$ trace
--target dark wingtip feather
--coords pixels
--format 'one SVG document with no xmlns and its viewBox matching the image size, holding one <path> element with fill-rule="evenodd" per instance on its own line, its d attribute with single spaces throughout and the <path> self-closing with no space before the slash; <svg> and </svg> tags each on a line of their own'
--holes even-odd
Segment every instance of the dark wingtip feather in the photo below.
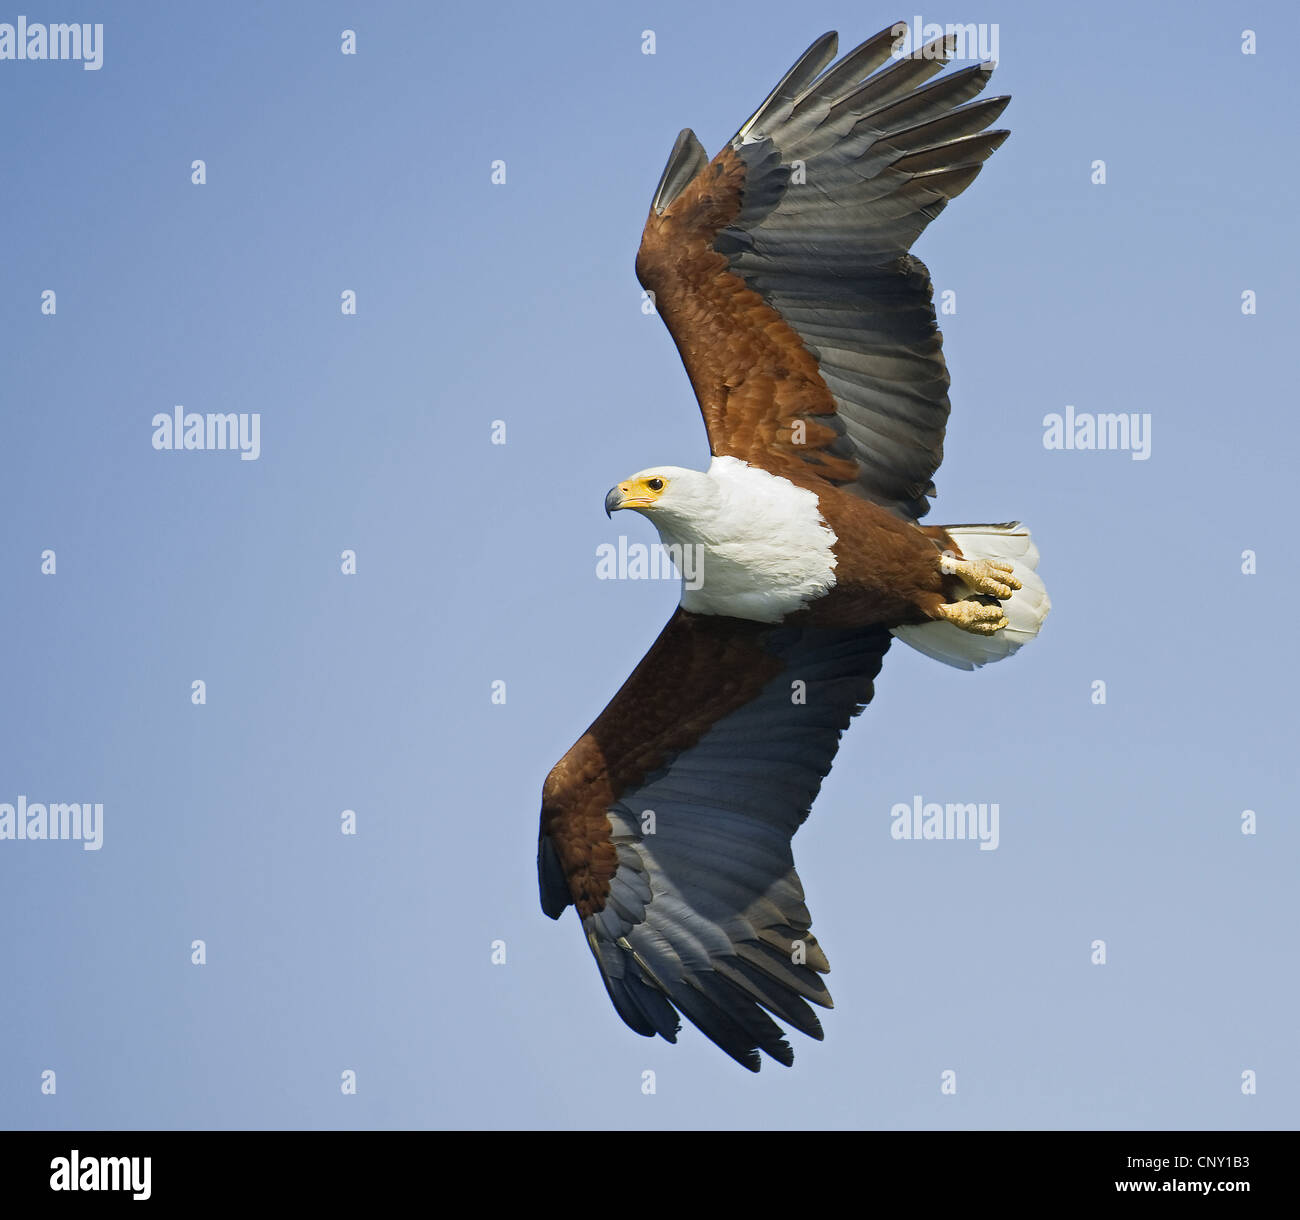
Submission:
<svg viewBox="0 0 1300 1220">
<path fill-rule="evenodd" d="M 543 912 L 552 919 L 559 919 L 572 900 L 559 858 L 549 837 L 541 835 L 539 839 L 537 864 L 538 868 L 540 901 Z"/>
<path fill-rule="evenodd" d="M 889 49 L 897 39 L 892 25 L 861 43 L 804 90 L 792 103 L 792 114 L 797 114 L 814 102 L 834 100 L 838 96 L 855 88 L 861 81 L 889 58 Z"/>
<path fill-rule="evenodd" d="M 661 214 L 708 162 L 707 154 L 692 130 L 686 127 L 679 134 L 663 171 L 652 202 L 652 207 L 656 214 Z"/>
<path fill-rule="evenodd" d="M 838 47 L 838 33 L 829 30 L 813 42 L 781 79 L 776 86 L 733 137 L 733 144 L 738 143 L 768 115 L 776 106 L 793 101 L 814 81 L 834 58 Z"/>
</svg>

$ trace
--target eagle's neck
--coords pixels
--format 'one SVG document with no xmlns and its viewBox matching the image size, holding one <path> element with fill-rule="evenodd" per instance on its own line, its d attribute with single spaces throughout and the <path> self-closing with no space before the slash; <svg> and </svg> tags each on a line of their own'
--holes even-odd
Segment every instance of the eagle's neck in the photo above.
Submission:
<svg viewBox="0 0 1300 1220">
<path fill-rule="evenodd" d="M 832 548 L 837 538 L 821 516 L 817 495 L 785 479 L 731 457 L 714 458 L 705 476 L 711 482 L 677 512 L 650 514 L 665 545 L 682 547 L 683 586 L 680 605 L 688 611 L 777 623 L 834 587 L 836 558 Z"/>
</svg>

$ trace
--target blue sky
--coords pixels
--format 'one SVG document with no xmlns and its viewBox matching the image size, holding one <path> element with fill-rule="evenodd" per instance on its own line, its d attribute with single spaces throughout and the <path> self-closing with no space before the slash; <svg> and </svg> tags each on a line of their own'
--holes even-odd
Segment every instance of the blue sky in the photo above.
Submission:
<svg viewBox="0 0 1300 1220">
<path fill-rule="evenodd" d="M 644 5 L 275 5 L 239 13 L 69 1 L 22 6 L 27 20 L 103 22 L 103 66 L 0 61 L 5 179 L 0 315 L 3 350 L 0 800 L 102 802 L 104 845 L 0 841 L 2 1127 L 1265 1127 L 1297 1124 L 1293 640 L 1294 266 L 1294 9 L 1282 4 L 975 4 L 921 11 L 925 21 L 996 23 L 1010 139 L 915 248 L 958 309 L 943 321 L 954 408 L 931 521 L 1027 520 L 1055 606 L 1040 639 L 1009 662 L 969 675 L 896 646 L 794 846 L 836 1003 L 820 1045 L 792 1033 L 797 1064 L 749 1076 L 687 1026 L 676 1047 L 634 1036 L 612 1011 L 572 911 L 556 925 L 538 910 L 534 858 L 541 780 L 637 662 L 677 600 L 672 584 L 595 579 L 601 542 L 654 540 L 647 523 L 604 517 L 608 486 L 650 464 L 705 465 L 708 450 L 687 379 L 658 319 L 643 315 L 631 264 L 651 192 L 681 126 L 716 152 L 807 44 L 834 27 L 845 50 L 906 13 L 846 4 Z M 1001 845 L 891 840 L 889 810 L 913 799 L 999 802 Z M 174 409 L 260 414 L 261 456 L 154 449 L 152 418 Z M 1043 416 L 1065 410 L 1150 414 L 1152 455 L 1045 450 Z"/>
</svg>

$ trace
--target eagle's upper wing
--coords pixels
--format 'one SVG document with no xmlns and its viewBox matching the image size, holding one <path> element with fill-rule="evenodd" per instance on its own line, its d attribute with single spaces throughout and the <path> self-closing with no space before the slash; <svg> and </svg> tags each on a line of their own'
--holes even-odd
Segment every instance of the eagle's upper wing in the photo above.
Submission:
<svg viewBox="0 0 1300 1220">
<path fill-rule="evenodd" d="M 972 181 L 1008 132 L 986 130 L 1010 100 L 1004 96 L 967 105 L 986 85 L 992 64 L 975 65 L 922 84 L 942 69 L 954 46 L 945 39 L 929 45 L 922 56 L 886 64 L 895 40 L 886 29 L 822 72 L 835 53 L 837 36 L 828 33 L 811 46 L 737 135 L 710 163 L 692 131 L 681 132 L 655 195 L 637 258 L 637 272 L 675 341 L 699 399 L 714 456 L 731 455 L 779 474 L 815 475 L 912 518 L 927 512 L 949 409 L 947 376 L 927 268 L 906 252 L 928 223 Z"/>
<path fill-rule="evenodd" d="M 611 999 L 625 1022 L 640 1034 L 675 1040 L 679 1011 L 739 1063 L 758 1071 L 761 1050 L 789 1065 L 793 1053 L 764 1008 L 810 1036 L 821 1038 L 820 1023 L 805 1001 L 831 1006 L 819 974 L 830 969 L 814 937 L 791 852 L 791 838 L 808 813 L 850 719 L 868 702 L 890 637 L 885 630 L 841 631 L 776 626 L 679 610 L 607 708 L 553 770 L 544 789 L 538 859 L 542 909 L 554 919 L 575 903 Z"/>
</svg>

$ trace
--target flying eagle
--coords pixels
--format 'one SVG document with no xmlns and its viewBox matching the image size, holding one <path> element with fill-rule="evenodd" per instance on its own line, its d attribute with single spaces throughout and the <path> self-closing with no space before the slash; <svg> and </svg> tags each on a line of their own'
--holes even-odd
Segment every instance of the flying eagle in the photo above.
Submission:
<svg viewBox="0 0 1300 1220">
<path fill-rule="evenodd" d="M 680 133 L 652 201 L 635 268 L 679 350 L 703 414 L 713 459 L 705 472 L 663 466 L 638 472 L 609 491 L 605 510 L 634 509 L 653 523 L 666 547 L 693 547 L 701 567 L 660 636 L 605 710 L 549 774 L 543 792 L 538 856 L 541 908 L 553 919 L 574 904 L 615 1010 L 636 1033 L 675 1041 L 682 1014 L 740 1064 L 757 1072 L 763 1052 L 788 1066 L 794 1055 L 774 1017 L 819 1040 L 823 1030 L 809 1003 L 830 1008 L 826 958 L 813 935 L 791 849 L 850 720 L 866 705 L 892 636 L 948 664 L 969 669 L 1008 656 L 1037 633 L 1050 608 L 1029 532 L 1019 524 L 924 526 L 949 411 L 948 382 L 927 268 L 907 252 L 928 223 L 971 182 L 1008 132 L 989 129 L 1010 99 L 977 100 L 994 65 L 979 64 L 938 76 L 956 48 L 943 38 L 904 58 L 894 28 L 873 37 L 834 64 L 837 35 L 818 38 L 712 162 L 690 129 Z"/>
</svg>

